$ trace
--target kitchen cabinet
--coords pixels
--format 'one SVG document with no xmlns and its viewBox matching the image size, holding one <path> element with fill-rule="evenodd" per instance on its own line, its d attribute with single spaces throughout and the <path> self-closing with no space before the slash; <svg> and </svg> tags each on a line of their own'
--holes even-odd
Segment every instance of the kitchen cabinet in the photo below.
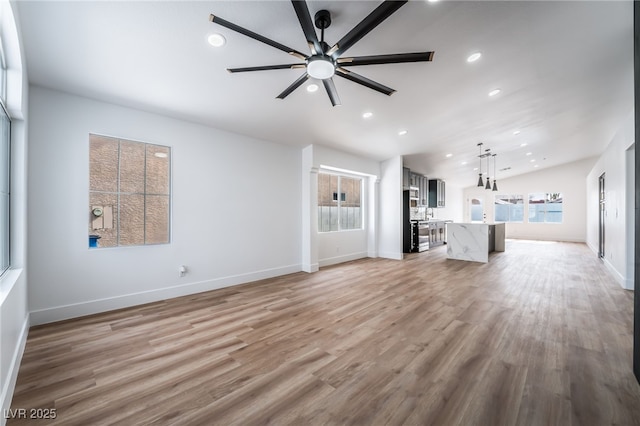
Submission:
<svg viewBox="0 0 640 426">
<path fill-rule="evenodd" d="M 431 248 L 445 244 L 446 234 L 445 221 L 437 221 L 429 220 L 429 247 Z"/>
<path fill-rule="evenodd" d="M 422 206 L 426 207 L 428 205 L 429 193 L 429 182 L 427 177 L 418 173 L 412 172 L 408 167 L 403 167 L 403 190 L 412 190 L 412 201 L 417 201 L 411 205 L 414 207 Z"/>
<path fill-rule="evenodd" d="M 425 176 L 420 176 L 419 179 L 419 197 L 420 199 L 419 204 L 422 206 L 427 206 L 428 204 L 428 178 Z"/>
<path fill-rule="evenodd" d="M 428 207 L 432 208 L 436 208 L 445 207 L 445 181 L 438 179 L 429 179 L 428 182 Z"/>
</svg>

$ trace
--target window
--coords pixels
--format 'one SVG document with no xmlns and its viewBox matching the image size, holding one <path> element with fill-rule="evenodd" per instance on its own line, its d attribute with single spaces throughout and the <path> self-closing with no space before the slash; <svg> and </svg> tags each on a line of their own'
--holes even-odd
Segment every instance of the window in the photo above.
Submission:
<svg viewBox="0 0 640 426">
<path fill-rule="evenodd" d="M 10 265 L 10 224 L 10 133 L 10 119 L 1 103 L 0 105 L 0 274 L 7 270 Z"/>
<path fill-rule="evenodd" d="M 524 203 L 522 195 L 495 195 L 495 222 L 523 222 L 524 212 Z"/>
<path fill-rule="evenodd" d="M 483 203 L 481 199 L 474 198 L 470 200 L 470 216 L 471 222 L 484 222 L 484 214 Z"/>
<path fill-rule="evenodd" d="M 318 178 L 318 228 L 319 232 L 328 232 L 345 230 L 362 229 L 362 210 L 361 206 L 362 194 L 362 179 L 360 178 L 339 175 L 326 173 L 319 173 Z"/>
<path fill-rule="evenodd" d="M 107 247 L 169 243 L 170 181 L 170 166 L 171 152 L 169 147 L 95 135 L 90 135 L 90 190 L 89 221 L 89 247 Z"/>
<path fill-rule="evenodd" d="M 536 193 L 532 194 L 529 194 L 529 223 L 562 223 L 563 209 L 563 198 L 561 193 Z"/>
<path fill-rule="evenodd" d="M 10 266 L 10 170 L 11 122 L 8 114 L 5 108 L 6 97 L 6 81 L 7 73 L 1 39 L 0 41 L 0 274 L 4 273 Z"/>
</svg>

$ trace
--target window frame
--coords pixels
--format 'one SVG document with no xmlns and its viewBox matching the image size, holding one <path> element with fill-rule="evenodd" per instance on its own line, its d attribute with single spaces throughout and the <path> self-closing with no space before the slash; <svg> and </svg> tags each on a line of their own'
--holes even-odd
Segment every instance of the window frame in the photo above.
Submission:
<svg viewBox="0 0 640 426">
<path fill-rule="evenodd" d="M 502 223 L 524 223 L 524 219 L 525 203 L 524 195 L 518 194 L 503 194 L 499 195 L 494 195 L 494 221 Z M 505 221 L 498 220 L 497 215 L 497 211 L 496 206 L 501 204 L 497 203 L 498 198 L 499 199 L 518 200 L 518 196 L 521 201 L 522 209 L 522 220 L 512 220 L 512 216 L 513 206 L 518 206 L 518 202 L 505 204 L 509 206 L 507 214 L 509 218 Z"/>
<path fill-rule="evenodd" d="M 320 234 L 324 234 L 340 232 L 360 231 L 364 230 L 364 219 L 365 215 L 364 190 L 365 178 L 363 176 L 341 172 L 333 171 L 329 169 L 322 169 L 318 172 L 318 176 L 323 175 L 336 176 L 338 179 L 337 187 L 336 191 L 330 190 L 332 194 L 332 203 L 334 207 L 337 207 L 338 215 L 338 221 L 337 228 L 339 229 L 322 231 L 320 225 L 321 220 L 320 207 L 322 207 L 319 202 L 320 192 L 318 188 L 318 195 L 316 198 L 318 214 L 318 218 L 317 222 L 318 226 L 317 232 Z M 346 201 L 346 191 L 343 191 L 341 186 L 342 178 L 354 179 L 359 181 L 360 195 L 359 215 L 358 219 L 360 226 L 356 228 L 342 228 L 342 217 L 341 213 L 342 203 Z"/>
<path fill-rule="evenodd" d="M 5 106 L 4 99 L 0 99 L 0 112 L 6 116 L 8 127 L 6 142 L 6 173 L 6 177 L 7 193 L 6 191 L 7 202 L 5 215 L 6 219 L 6 223 L 0 223 L 0 227 L 5 227 L 5 237 L 0 242 L 1 247 L 0 253 L 5 252 L 6 254 L 6 264 L 4 264 L 4 260 L 0 257 L 0 277 L 11 268 L 11 211 L 11 148 L 12 122 L 11 118 Z M 4 149 L 4 139 L 0 142 L 0 149 Z M 4 195 L 1 187 L 0 189 L 0 194 Z M 0 135 L 0 138 L 4 138 L 4 135 Z M 4 76 L 6 78 L 6 72 Z"/>
<path fill-rule="evenodd" d="M 563 224 L 564 220 L 564 196 L 562 192 L 534 192 L 528 194 L 527 205 L 527 222 L 533 224 L 554 224 L 556 225 Z M 560 221 L 551 221 L 547 220 L 548 216 L 548 204 L 560 204 L 563 206 L 561 212 L 562 213 Z M 531 209 L 532 205 L 544 205 L 544 220 L 540 221 L 531 221 Z M 531 200 L 532 195 L 535 196 L 544 195 L 544 203 L 532 203 Z M 549 201 L 551 194 L 556 194 L 559 196 L 555 198 L 560 200 L 560 203 L 552 203 Z"/>
<path fill-rule="evenodd" d="M 108 139 L 117 145 L 116 176 L 117 181 L 115 191 L 93 190 L 92 185 L 89 181 L 89 210 L 93 210 L 92 195 L 110 195 L 115 197 L 113 217 L 115 232 L 115 244 L 104 246 L 93 246 L 89 243 L 89 249 L 98 248 L 122 248 L 172 244 L 172 197 L 173 193 L 172 186 L 172 147 L 155 143 L 146 142 L 95 133 L 89 133 L 89 179 L 91 179 L 92 170 L 91 159 L 91 146 L 93 138 Z M 142 168 L 143 180 L 141 184 L 142 191 L 136 190 L 132 191 L 123 190 L 122 170 L 123 164 L 122 154 L 123 150 L 123 143 L 129 143 L 140 144 L 144 154 L 144 158 Z M 142 227 L 142 242 L 128 244 L 123 243 L 122 232 L 122 215 L 124 211 L 122 205 L 123 199 L 133 196 L 141 196 L 143 200 L 141 214 L 143 218 Z M 167 197 L 167 219 L 166 241 L 147 241 L 148 197 L 159 197 Z M 158 147 L 166 151 L 167 165 L 167 194 L 162 194 L 149 190 L 149 182 L 147 173 L 149 165 L 149 150 L 154 147 Z M 89 239 L 99 233 L 91 227 L 91 219 L 89 225 Z"/>
</svg>

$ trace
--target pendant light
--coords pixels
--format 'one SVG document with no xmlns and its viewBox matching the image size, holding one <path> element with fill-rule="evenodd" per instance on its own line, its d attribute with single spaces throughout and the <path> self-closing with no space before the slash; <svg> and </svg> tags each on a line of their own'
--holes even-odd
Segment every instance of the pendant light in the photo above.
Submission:
<svg viewBox="0 0 640 426">
<path fill-rule="evenodd" d="M 480 160 L 479 169 L 479 177 L 477 186 L 479 187 L 483 187 L 484 185 L 482 175 L 482 147 L 483 143 L 481 142 L 482 143 L 478 143 L 479 151 L 479 162 Z"/>
<path fill-rule="evenodd" d="M 486 184 L 485 189 L 490 190 L 491 188 L 490 178 L 489 174 L 489 170 L 490 166 L 489 161 L 491 156 L 489 152 L 488 152 L 484 155 L 487 157 L 487 171 Z M 489 151 L 490 150 L 485 150 L 488 151 Z"/>
<path fill-rule="evenodd" d="M 493 154 L 494 168 L 494 173 L 493 186 L 492 191 L 498 191 L 498 189 L 496 181 L 496 158 L 495 160 L 496 154 Z"/>
</svg>

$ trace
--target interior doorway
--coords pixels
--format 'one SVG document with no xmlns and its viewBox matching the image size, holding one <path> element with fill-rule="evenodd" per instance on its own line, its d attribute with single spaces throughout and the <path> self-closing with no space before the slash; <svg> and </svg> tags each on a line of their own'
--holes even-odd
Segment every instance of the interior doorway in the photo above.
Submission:
<svg viewBox="0 0 640 426">
<path fill-rule="evenodd" d="M 599 248 L 598 255 L 601 259 L 605 257 L 605 216 L 606 212 L 605 207 L 605 172 L 599 178 Z"/>
</svg>

